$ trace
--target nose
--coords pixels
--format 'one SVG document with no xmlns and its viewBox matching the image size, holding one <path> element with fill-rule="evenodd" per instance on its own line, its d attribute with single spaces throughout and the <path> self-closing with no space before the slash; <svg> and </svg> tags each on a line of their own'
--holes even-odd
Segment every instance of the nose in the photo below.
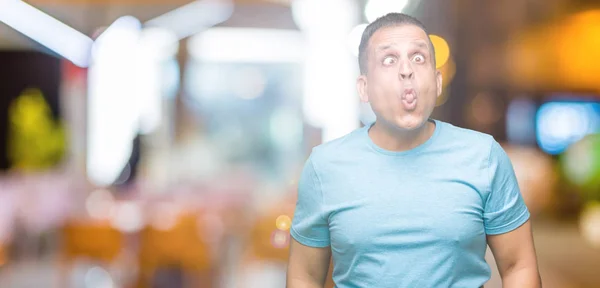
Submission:
<svg viewBox="0 0 600 288">
<path fill-rule="evenodd" d="M 408 80 L 413 78 L 414 76 L 414 74 L 411 66 L 409 62 L 407 61 L 402 61 L 399 66 L 399 76 L 400 80 Z"/>
</svg>

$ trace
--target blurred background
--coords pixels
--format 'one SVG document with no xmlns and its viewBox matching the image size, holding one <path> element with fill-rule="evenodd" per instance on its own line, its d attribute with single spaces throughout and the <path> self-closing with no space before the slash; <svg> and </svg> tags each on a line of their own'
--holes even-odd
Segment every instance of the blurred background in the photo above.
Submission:
<svg viewBox="0 0 600 288">
<path fill-rule="evenodd" d="M 290 224 L 294 213 L 296 180 L 312 147 L 341 136 L 375 119 L 368 105 L 360 104 L 355 88 L 358 66 L 356 57 L 361 34 L 367 24 L 387 12 L 403 12 L 420 18 L 428 28 L 444 78 L 444 91 L 433 118 L 494 135 L 511 157 L 524 198 L 531 210 L 540 269 L 545 287 L 600 287 L 600 43 L 600 2 L 596 0 L 522 0 L 500 1 L 456 0 L 123 0 L 0 0 L 0 259 L 0 287 L 284 287 Z M 501 287 L 493 257 L 487 253 L 494 277 L 485 287 Z"/>
</svg>

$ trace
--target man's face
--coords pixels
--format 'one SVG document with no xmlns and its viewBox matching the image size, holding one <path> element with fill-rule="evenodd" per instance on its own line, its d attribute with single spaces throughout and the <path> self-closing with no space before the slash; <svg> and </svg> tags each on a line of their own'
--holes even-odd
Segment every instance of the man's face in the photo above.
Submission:
<svg viewBox="0 0 600 288">
<path fill-rule="evenodd" d="M 361 100 L 370 103 L 378 121 L 384 121 L 388 124 L 405 131 L 419 128 L 427 121 L 434 109 L 437 97 L 441 94 L 442 84 L 441 74 L 434 66 L 428 35 L 419 26 L 405 25 L 382 28 L 372 35 L 367 50 L 367 73 L 358 78 L 357 84 Z"/>
</svg>

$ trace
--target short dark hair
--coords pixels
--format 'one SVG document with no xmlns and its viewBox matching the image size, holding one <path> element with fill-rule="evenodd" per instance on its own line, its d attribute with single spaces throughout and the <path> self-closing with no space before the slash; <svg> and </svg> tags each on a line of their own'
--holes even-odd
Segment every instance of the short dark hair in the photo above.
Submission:
<svg viewBox="0 0 600 288">
<path fill-rule="evenodd" d="M 389 13 L 377 19 L 366 27 L 362 35 L 359 47 L 359 55 L 358 59 L 359 63 L 360 73 L 364 75 L 367 73 L 367 51 L 371 37 L 379 30 L 383 28 L 406 25 L 413 25 L 420 28 L 429 36 L 429 33 L 421 21 L 409 15 L 401 13 Z M 435 68 L 435 49 L 429 37 L 428 40 L 431 48 L 433 64 Z"/>
</svg>

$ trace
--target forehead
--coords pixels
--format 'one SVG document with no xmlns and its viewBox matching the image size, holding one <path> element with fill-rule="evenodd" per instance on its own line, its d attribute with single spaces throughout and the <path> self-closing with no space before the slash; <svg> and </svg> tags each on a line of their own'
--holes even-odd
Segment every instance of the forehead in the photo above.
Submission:
<svg viewBox="0 0 600 288">
<path fill-rule="evenodd" d="M 369 42 L 370 50 L 375 51 L 379 50 L 383 47 L 392 46 L 410 45 L 428 47 L 429 39 L 424 30 L 417 26 L 409 24 L 404 25 L 385 27 L 378 30 L 373 34 Z"/>
</svg>

